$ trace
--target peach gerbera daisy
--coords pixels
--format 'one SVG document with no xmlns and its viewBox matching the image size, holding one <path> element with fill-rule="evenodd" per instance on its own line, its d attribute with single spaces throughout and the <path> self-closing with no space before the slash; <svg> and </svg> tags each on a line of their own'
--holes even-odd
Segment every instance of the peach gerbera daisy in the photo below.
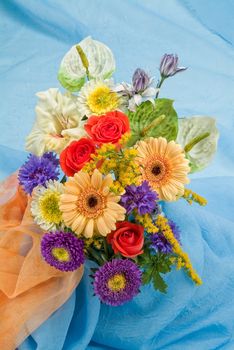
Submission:
<svg viewBox="0 0 234 350">
<path fill-rule="evenodd" d="M 118 204 L 120 197 L 110 192 L 109 188 L 113 181 L 110 174 L 103 178 L 101 173 L 96 168 L 91 176 L 86 173 L 81 171 L 77 173 L 65 183 L 64 194 L 61 195 L 60 204 L 60 208 L 64 222 L 69 227 L 77 234 L 82 234 L 87 238 L 92 237 L 94 233 L 104 236 L 116 229 L 115 222 L 124 220 L 126 210 Z"/>
<path fill-rule="evenodd" d="M 184 151 L 179 144 L 177 144 L 173 141 L 168 142 L 164 137 L 155 138 L 150 138 L 143 141 L 139 141 L 136 146 L 139 154 L 138 161 L 141 166 L 142 176 L 143 180 L 147 180 L 152 188 L 158 193 L 161 200 L 174 201 L 184 193 L 184 184 L 189 182 L 187 175 L 190 169 L 188 164 L 189 162 L 185 157 Z"/>
</svg>

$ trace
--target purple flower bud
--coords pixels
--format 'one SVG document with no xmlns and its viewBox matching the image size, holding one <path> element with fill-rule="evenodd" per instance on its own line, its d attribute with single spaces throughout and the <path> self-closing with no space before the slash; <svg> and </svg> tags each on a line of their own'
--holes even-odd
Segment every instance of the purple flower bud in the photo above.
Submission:
<svg viewBox="0 0 234 350">
<path fill-rule="evenodd" d="M 170 77 L 178 73 L 187 69 L 187 67 L 178 67 L 178 56 L 176 55 L 170 54 L 166 54 L 162 57 L 160 65 L 160 72 L 161 76 L 165 78 Z"/>
<path fill-rule="evenodd" d="M 137 68 L 134 73 L 132 79 L 133 87 L 136 93 L 143 91 L 147 88 L 150 83 L 150 78 L 146 72 L 142 69 L 141 68 Z"/>
</svg>

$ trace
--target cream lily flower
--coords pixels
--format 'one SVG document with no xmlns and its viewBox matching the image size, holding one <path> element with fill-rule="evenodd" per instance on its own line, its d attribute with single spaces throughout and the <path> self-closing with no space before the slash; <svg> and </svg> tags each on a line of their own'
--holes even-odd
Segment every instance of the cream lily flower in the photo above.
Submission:
<svg viewBox="0 0 234 350">
<path fill-rule="evenodd" d="M 36 112 L 36 120 L 33 129 L 26 139 L 26 150 L 38 156 L 39 156 L 48 151 L 53 151 L 59 154 L 72 140 L 79 139 L 83 136 L 86 135 L 76 103 L 76 97 L 70 93 L 62 94 L 55 88 L 48 89 L 50 90 L 37 93 L 39 100 L 35 110 Z"/>
</svg>

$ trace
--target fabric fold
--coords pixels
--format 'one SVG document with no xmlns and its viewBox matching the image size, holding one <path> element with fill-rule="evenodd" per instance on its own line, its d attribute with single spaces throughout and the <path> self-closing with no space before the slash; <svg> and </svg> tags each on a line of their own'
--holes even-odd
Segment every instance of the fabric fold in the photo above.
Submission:
<svg viewBox="0 0 234 350">
<path fill-rule="evenodd" d="M 68 299 L 77 285 L 80 281 L 83 274 L 83 266 L 74 272 L 65 273 L 59 271 L 45 263 L 42 258 L 40 252 L 40 240 L 43 232 L 34 222 L 30 212 L 30 200 L 18 185 L 16 173 L 12 175 L 0 185 L 0 316 L 0 346 L 1 350 L 13 350 L 57 309 Z"/>
</svg>

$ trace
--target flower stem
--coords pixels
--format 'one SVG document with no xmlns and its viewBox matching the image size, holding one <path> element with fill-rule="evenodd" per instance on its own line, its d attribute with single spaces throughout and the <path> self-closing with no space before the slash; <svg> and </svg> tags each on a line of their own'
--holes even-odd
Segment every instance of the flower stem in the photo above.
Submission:
<svg viewBox="0 0 234 350">
<path fill-rule="evenodd" d="M 88 247 L 87 250 L 89 253 L 91 258 L 92 257 L 101 267 L 105 261 L 102 256 L 98 254 L 98 252 L 94 249 L 90 247 Z"/>
<path fill-rule="evenodd" d="M 159 89 L 160 89 L 163 83 L 166 78 L 166 77 L 161 76 L 161 78 L 156 87 Z M 157 100 L 160 91 L 159 90 L 156 94 L 156 98 Z"/>
<path fill-rule="evenodd" d="M 66 175 L 64 175 L 60 182 L 61 183 L 65 183 L 66 181 Z"/>
</svg>

